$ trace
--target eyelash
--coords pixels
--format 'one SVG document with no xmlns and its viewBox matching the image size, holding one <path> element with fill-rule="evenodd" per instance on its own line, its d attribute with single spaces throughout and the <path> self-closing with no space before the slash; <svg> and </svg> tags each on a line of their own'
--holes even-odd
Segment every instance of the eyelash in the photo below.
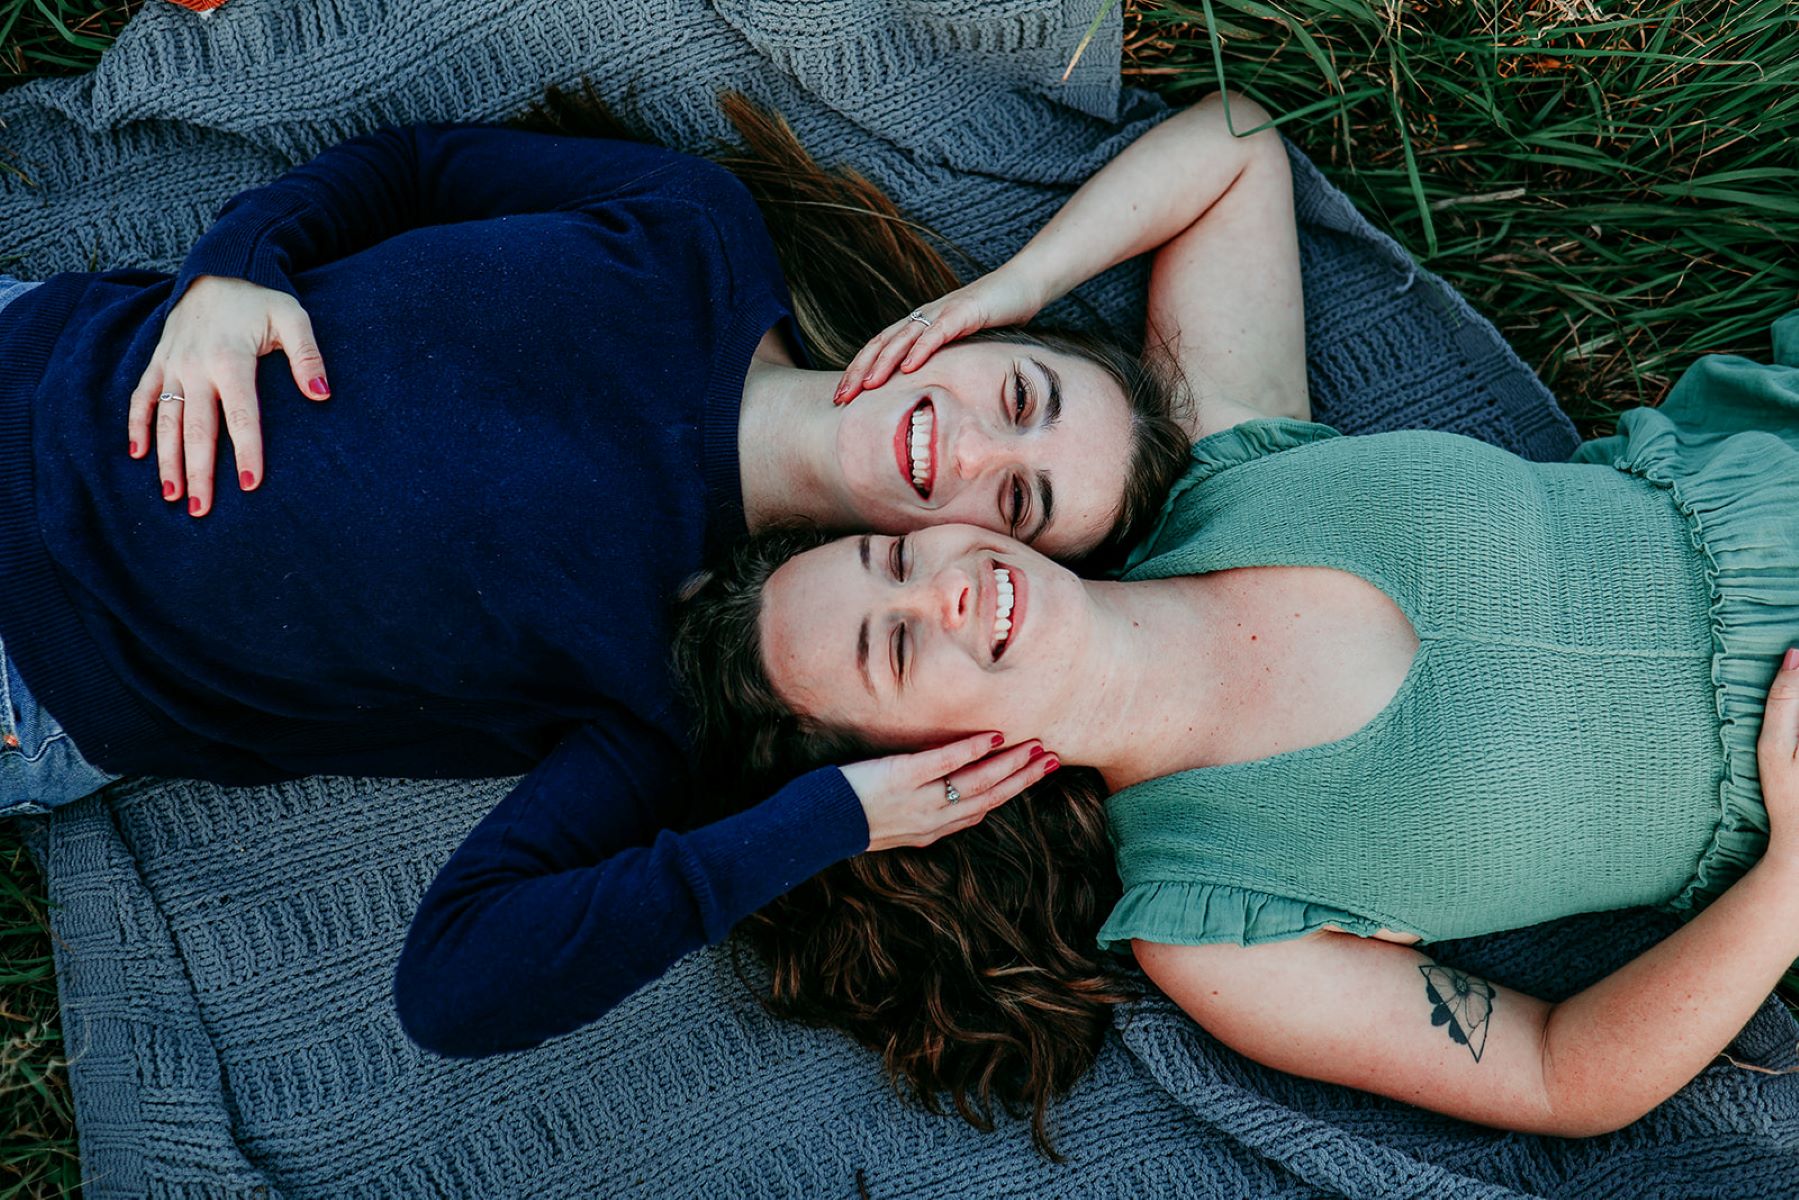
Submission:
<svg viewBox="0 0 1799 1200">
<path fill-rule="evenodd" d="M 890 552 L 890 568 L 895 581 L 904 581 L 908 574 L 905 552 L 905 536 L 894 538 Z M 895 648 L 896 676 L 902 683 L 906 676 L 908 640 L 906 625 L 902 622 L 895 630 Z"/>
<path fill-rule="evenodd" d="M 1008 519 L 1008 527 L 1011 534 L 1016 537 L 1025 520 L 1025 487 L 1015 476 L 1009 483 L 1012 502 L 1011 513 Z M 1029 398 L 1027 382 L 1021 369 L 1015 366 L 1012 375 L 1014 400 L 1012 418 L 1015 425 L 1022 425 Z"/>
</svg>

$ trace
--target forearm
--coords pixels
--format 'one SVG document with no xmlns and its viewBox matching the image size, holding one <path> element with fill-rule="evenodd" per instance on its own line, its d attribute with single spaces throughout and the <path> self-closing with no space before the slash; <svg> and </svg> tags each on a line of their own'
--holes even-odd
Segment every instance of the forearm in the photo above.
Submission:
<svg viewBox="0 0 1799 1200">
<path fill-rule="evenodd" d="M 429 888 L 412 923 L 395 973 L 395 999 L 403 1025 L 416 1042 L 443 1055 L 471 1057 L 527 1048 L 593 1021 L 695 948 L 721 940 L 737 922 L 820 870 L 867 847 L 868 831 L 858 802 L 838 771 L 804 775 L 761 804 L 692 831 L 637 834 L 622 821 L 604 829 L 582 821 L 586 813 L 619 806 L 596 796 L 518 795 L 517 813 L 505 811 L 513 796 L 473 832 Z M 645 844 L 616 845 L 620 836 L 645 837 Z"/>
<path fill-rule="evenodd" d="M 1604 979 L 1552 1008 L 1543 1035 L 1544 1078 L 1551 1104 L 1569 1134 L 1598 1133 L 1621 1127 L 1650 1110 L 1696 1076 L 1739 1032 L 1799 954 L 1799 858 L 1786 854 L 1766 857 L 1705 910 L 1666 939 Z"/>
<path fill-rule="evenodd" d="M 1120 262 L 1165 245 L 1194 225 L 1249 171 L 1288 171 L 1282 140 L 1272 128 L 1246 137 L 1235 137 L 1230 129 L 1253 129 L 1270 119 L 1265 110 L 1248 98 L 1232 94 L 1228 123 L 1222 95 L 1216 94 L 1175 115 L 1145 134 L 1085 183 L 1023 249 L 1003 266 L 1000 271 L 1026 280 L 1045 305 Z"/>
</svg>

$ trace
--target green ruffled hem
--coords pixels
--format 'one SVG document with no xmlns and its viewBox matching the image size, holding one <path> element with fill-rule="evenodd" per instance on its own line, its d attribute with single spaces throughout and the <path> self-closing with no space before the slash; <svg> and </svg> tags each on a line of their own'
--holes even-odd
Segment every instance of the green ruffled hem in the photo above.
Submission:
<svg viewBox="0 0 1799 1200">
<path fill-rule="evenodd" d="M 1267 418 L 1247 421 L 1202 438 L 1191 447 L 1189 466 L 1172 488 L 1148 536 L 1133 549 L 1118 572 L 1122 577 L 1167 548 L 1159 544 L 1170 517 L 1178 508 L 1182 494 L 1223 471 L 1286 450 L 1341 436 L 1335 429 L 1322 424 L 1286 418 Z"/>
<path fill-rule="evenodd" d="M 1663 906 L 1689 916 L 1729 887 L 1760 859 L 1767 846 L 1768 820 L 1759 785 L 1756 749 L 1768 688 L 1787 645 L 1799 644 L 1799 361 L 1771 367 L 1728 355 L 1702 359 L 1686 374 L 1660 409 L 1638 409 L 1624 415 L 1617 435 L 1581 446 L 1575 461 L 1609 464 L 1665 490 L 1689 523 L 1712 596 L 1713 679 L 1725 768 L 1719 787 L 1719 821 L 1687 884 Z M 1799 313 L 1776 324 L 1776 347 L 1786 357 L 1799 351 Z"/>
<path fill-rule="evenodd" d="M 1382 929 L 1382 923 L 1323 905 L 1289 899 L 1233 886 L 1194 882 L 1152 882 L 1129 887 L 1098 932 L 1098 943 L 1106 951 L 1128 951 L 1132 939 L 1174 945 L 1233 943 L 1245 946 L 1292 939 L 1333 924 L 1351 933 L 1369 937 Z"/>
</svg>

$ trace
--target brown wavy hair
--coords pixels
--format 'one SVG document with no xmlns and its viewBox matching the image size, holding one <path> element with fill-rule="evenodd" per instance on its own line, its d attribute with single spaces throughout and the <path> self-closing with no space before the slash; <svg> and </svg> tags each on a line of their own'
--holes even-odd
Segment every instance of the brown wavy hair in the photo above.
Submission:
<svg viewBox="0 0 1799 1200">
<path fill-rule="evenodd" d="M 995 810 L 981 823 L 925 847 L 860 854 L 805 882 L 746 921 L 739 930 L 769 966 L 772 986 L 764 1003 L 778 1016 L 841 1029 L 880 1055 L 891 1080 L 933 1112 L 944 1112 L 943 1099 L 971 1125 L 990 1131 L 996 1107 L 1030 1118 L 1033 1142 L 1054 1159 L 1047 1108 L 1092 1066 L 1115 1006 L 1137 994 L 1131 979 L 1097 949 L 1096 934 L 1121 891 L 1103 818 L 1104 785 L 1092 770 L 1068 766 Z M 766 793 L 769 786 L 815 766 L 867 758 L 876 752 L 855 732 L 793 711 L 778 695 L 764 668 L 759 629 L 764 584 L 784 561 L 831 539 L 811 528 L 787 528 L 749 538 L 684 591 L 675 641 L 676 668 L 688 696 L 707 779 L 718 783 L 700 820 L 715 819 Z"/>
</svg>

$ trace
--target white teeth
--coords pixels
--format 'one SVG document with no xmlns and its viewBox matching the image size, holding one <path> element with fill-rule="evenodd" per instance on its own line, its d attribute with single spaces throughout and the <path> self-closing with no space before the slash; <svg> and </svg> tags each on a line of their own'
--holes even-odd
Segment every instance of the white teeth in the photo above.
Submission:
<svg viewBox="0 0 1799 1200">
<path fill-rule="evenodd" d="M 1012 625 L 1010 617 L 1014 607 L 1015 596 L 1008 569 L 995 567 L 995 575 L 997 596 L 994 629 L 994 638 L 996 645 L 1003 643 L 1009 635 Z"/>
<path fill-rule="evenodd" d="M 929 477 L 930 448 L 933 430 L 933 421 L 931 411 L 928 407 L 921 406 L 912 414 L 909 437 L 910 462 L 912 482 L 920 488 L 924 487 Z"/>
</svg>

